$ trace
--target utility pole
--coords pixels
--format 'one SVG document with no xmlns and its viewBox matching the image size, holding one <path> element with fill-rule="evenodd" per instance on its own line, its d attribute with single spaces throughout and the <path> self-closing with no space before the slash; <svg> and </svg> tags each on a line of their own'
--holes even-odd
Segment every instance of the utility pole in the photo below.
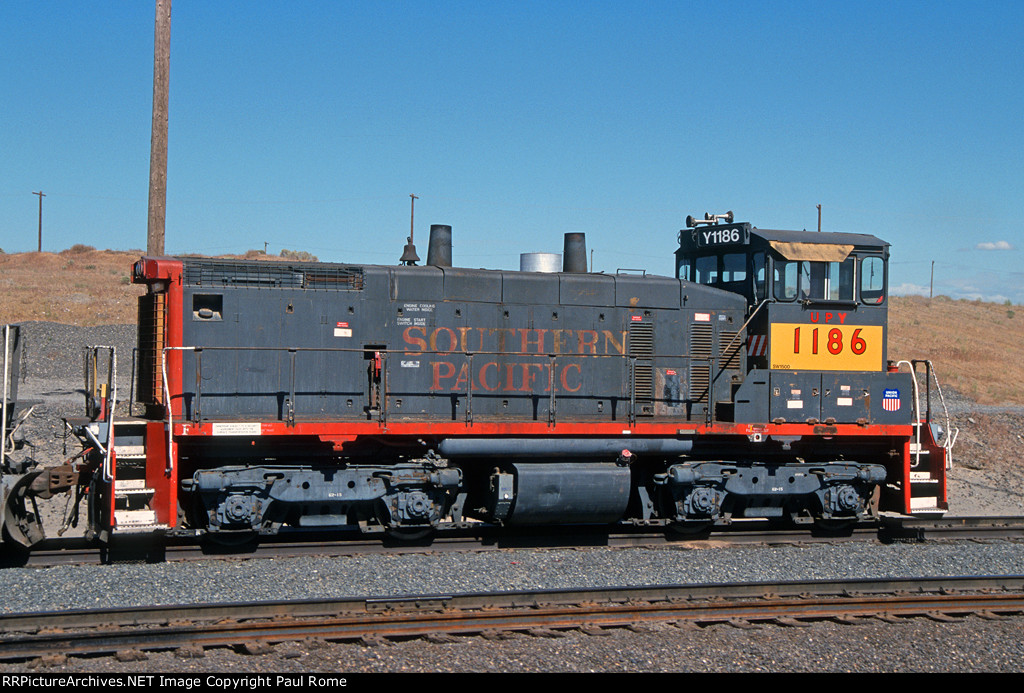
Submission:
<svg viewBox="0 0 1024 693">
<path fill-rule="evenodd" d="M 410 222 L 410 234 L 399 262 L 405 265 L 415 265 L 420 259 L 416 253 L 413 239 L 414 229 L 414 208 L 415 200 L 420 198 L 414 194 L 410 194 L 411 201 Z"/>
<path fill-rule="evenodd" d="M 153 95 L 148 225 L 147 234 L 147 251 L 149 255 L 160 256 L 164 255 L 165 222 L 166 208 L 168 116 L 170 27 L 171 21 L 171 0 L 156 0 Z"/>
<path fill-rule="evenodd" d="M 414 230 L 414 204 L 416 199 L 420 199 L 414 194 L 410 194 L 411 202 L 410 225 L 410 231 L 409 242 L 413 244 Z"/>
<path fill-rule="evenodd" d="M 931 263 L 931 273 L 930 288 L 929 299 L 931 300 L 933 297 L 934 275 L 934 265 L 935 263 L 934 259 Z"/>
<path fill-rule="evenodd" d="M 38 192 L 33 192 L 32 194 L 39 196 L 38 232 L 38 252 L 42 252 L 42 199 L 46 195 L 40 191 Z"/>
<path fill-rule="evenodd" d="M 821 206 L 819 203 L 817 206 L 816 204 L 818 215 L 818 229 L 817 229 L 820 234 L 821 230 Z"/>
</svg>

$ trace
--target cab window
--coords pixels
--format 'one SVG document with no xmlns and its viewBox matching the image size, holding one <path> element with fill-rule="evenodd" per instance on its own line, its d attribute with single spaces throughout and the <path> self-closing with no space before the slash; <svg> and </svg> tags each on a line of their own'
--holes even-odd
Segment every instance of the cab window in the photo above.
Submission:
<svg viewBox="0 0 1024 693">
<path fill-rule="evenodd" d="M 841 262 L 775 260 L 774 273 L 775 298 L 781 300 L 791 300 L 798 297 L 802 300 L 813 300 L 850 301 L 854 300 L 855 259 L 851 257 Z"/>
<path fill-rule="evenodd" d="M 776 260 L 774 263 L 773 282 L 775 298 L 781 300 L 791 300 L 795 298 L 797 294 L 797 281 L 798 263 L 794 261 Z"/>
<path fill-rule="evenodd" d="M 696 258 L 694 280 L 702 284 L 713 284 L 717 282 L 719 277 L 718 266 L 718 257 L 713 255 L 711 256 L 705 256 Z"/>
<path fill-rule="evenodd" d="M 746 280 L 747 276 L 747 255 L 744 253 L 727 253 L 722 256 L 722 282 L 737 282 Z"/>
<path fill-rule="evenodd" d="M 885 291 L 884 286 L 884 259 L 877 257 L 862 258 L 860 265 L 860 299 L 863 303 L 874 305 L 881 304 L 884 300 Z"/>
<path fill-rule="evenodd" d="M 799 285 L 799 291 L 801 299 L 836 300 L 852 301 L 854 297 L 854 258 L 851 257 L 842 262 L 828 262 L 804 261 L 800 262 Z"/>
</svg>

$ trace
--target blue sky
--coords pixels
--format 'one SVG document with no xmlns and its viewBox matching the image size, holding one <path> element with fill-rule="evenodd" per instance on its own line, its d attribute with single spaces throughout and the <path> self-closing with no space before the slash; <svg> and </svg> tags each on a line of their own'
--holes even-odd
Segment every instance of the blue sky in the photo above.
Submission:
<svg viewBox="0 0 1024 693">
<path fill-rule="evenodd" d="M 892 243 L 891 283 L 896 293 L 928 293 L 933 261 L 936 294 L 1024 304 L 1024 117 L 1024 2 L 662 2 L 656 1 L 290 2 L 173 0 L 166 252 L 237 253 L 256 248 L 306 250 L 327 261 L 396 264 L 409 230 L 410 193 L 416 194 L 416 241 L 422 258 L 432 222 L 453 226 L 455 265 L 516 269 L 522 252 L 561 252 L 564 232 L 584 231 L 597 269 L 638 268 L 672 275 L 672 254 L 686 215 L 729 211 L 761 228 L 816 229 L 818 203 L 823 207 L 823 230 L 872 233 Z M 154 2 L 3 0 L 0 4 L 0 247 L 9 253 L 36 249 L 39 190 L 44 191 L 43 250 L 57 251 L 78 243 L 113 249 L 145 248 L 153 69 Z"/>
</svg>

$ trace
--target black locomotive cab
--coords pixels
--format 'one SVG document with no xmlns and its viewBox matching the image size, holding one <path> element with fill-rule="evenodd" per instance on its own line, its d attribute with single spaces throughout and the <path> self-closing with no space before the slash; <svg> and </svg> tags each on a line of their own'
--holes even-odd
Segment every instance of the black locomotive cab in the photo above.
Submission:
<svg viewBox="0 0 1024 693">
<path fill-rule="evenodd" d="M 864 234 L 763 230 L 744 222 L 734 223 L 731 211 L 724 215 L 707 215 L 705 221 L 687 217 L 687 228 L 679 232 L 679 248 L 676 252 L 676 276 L 681 279 L 730 291 L 745 296 L 752 311 L 765 301 L 797 304 L 803 306 L 866 308 L 885 305 L 889 244 L 874 236 Z"/>
<path fill-rule="evenodd" d="M 676 258 L 677 278 L 743 295 L 747 303 L 745 326 L 748 376 L 736 399 L 736 420 L 808 421 L 908 423 L 911 403 L 879 405 L 884 398 L 905 400 L 910 394 L 909 376 L 887 372 L 887 267 L 890 245 L 877 237 L 866 234 L 765 230 L 734 220 L 731 212 L 723 215 L 706 214 L 704 221 L 687 217 L 687 229 L 681 230 Z"/>
</svg>

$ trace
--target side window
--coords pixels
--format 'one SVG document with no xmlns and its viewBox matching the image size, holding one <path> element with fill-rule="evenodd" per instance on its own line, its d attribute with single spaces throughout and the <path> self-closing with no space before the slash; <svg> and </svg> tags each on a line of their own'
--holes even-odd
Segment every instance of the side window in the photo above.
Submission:
<svg viewBox="0 0 1024 693">
<path fill-rule="evenodd" d="M 834 300 L 854 300 L 854 285 L 855 261 L 853 257 L 849 257 L 841 263 L 832 263 L 833 267 L 830 270 L 830 297 Z"/>
<path fill-rule="evenodd" d="M 794 261 L 779 260 L 775 260 L 773 277 L 774 291 L 775 298 L 781 300 L 791 300 L 795 298 L 797 294 L 798 263 Z"/>
<path fill-rule="evenodd" d="M 802 261 L 800 262 L 799 293 L 801 299 L 822 299 L 826 298 L 825 287 L 826 289 L 826 263 Z"/>
<path fill-rule="evenodd" d="M 744 253 L 729 253 L 722 256 L 722 282 L 737 282 L 746 280 L 747 276 L 747 255 Z"/>
<path fill-rule="evenodd" d="M 692 274 L 692 260 L 688 258 L 681 260 L 678 269 L 678 278 L 687 281 L 693 281 Z"/>
<path fill-rule="evenodd" d="M 825 263 L 825 271 L 827 282 L 827 292 L 825 297 L 829 300 L 841 300 L 850 301 L 854 299 L 854 259 L 850 257 L 842 262 L 833 262 Z"/>
<path fill-rule="evenodd" d="M 766 258 L 764 253 L 755 253 L 752 258 L 754 279 L 755 300 L 760 301 L 766 298 Z"/>
<path fill-rule="evenodd" d="M 870 304 L 881 304 L 884 300 L 884 262 L 882 258 L 876 257 L 861 258 L 860 269 L 860 298 L 863 303 Z"/>
<path fill-rule="evenodd" d="M 842 300 L 849 301 L 854 299 L 854 274 L 855 260 L 851 257 L 841 262 L 804 261 L 800 262 L 799 283 L 799 294 L 801 299 L 824 300 Z"/>
<path fill-rule="evenodd" d="M 696 267 L 695 277 L 695 281 L 704 284 L 715 284 L 718 280 L 718 256 L 704 256 L 696 258 L 695 269 Z"/>
</svg>

